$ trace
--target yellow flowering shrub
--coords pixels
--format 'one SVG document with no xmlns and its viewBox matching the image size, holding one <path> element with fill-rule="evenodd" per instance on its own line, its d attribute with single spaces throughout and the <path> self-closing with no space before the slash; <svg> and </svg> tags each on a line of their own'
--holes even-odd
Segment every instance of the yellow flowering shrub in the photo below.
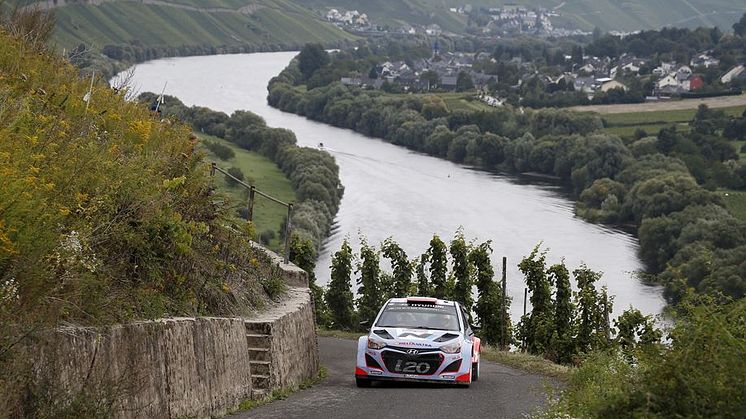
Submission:
<svg viewBox="0 0 746 419">
<path fill-rule="evenodd" d="M 5 325 L 40 322 L 51 326 L 62 320 L 90 324 L 172 315 L 224 314 L 239 315 L 267 299 L 257 278 L 270 275 L 269 263 L 248 245 L 247 238 L 226 227 L 226 211 L 215 197 L 208 169 L 195 150 L 190 127 L 174 121 L 162 122 L 145 107 L 127 101 L 102 80 L 96 80 L 87 105 L 83 98 L 89 90 L 90 76 L 80 78 L 75 68 L 52 54 L 25 47 L 22 40 L 6 35 L 0 28 L 0 284 L 14 283 L 13 298 L 0 300 L 0 333 L 6 333 Z M 0 352 L 5 342 L 0 334 Z"/>
</svg>

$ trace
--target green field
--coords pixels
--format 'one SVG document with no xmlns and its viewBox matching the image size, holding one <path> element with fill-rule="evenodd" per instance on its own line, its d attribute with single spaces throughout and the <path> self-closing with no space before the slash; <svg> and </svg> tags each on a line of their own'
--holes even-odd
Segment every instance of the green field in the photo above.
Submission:
<svg viewBox="0 0 746 419">
<path fill-rule="evenodd" d="M 429 96 L 438 96 L 443 100 L 450 112 L 458 110 L 477 111 L 488 111 L 496 109 L 479 100 L 475 96 L 475 92 L 470 92 L 433 93 L 421 93 L 412 95 L 403 93 L 404 94 L 389 94 L 390 97 L 409 97 L 414 96 L 422 98 Z"/>
<path fill-rule="evenodd" d="M 223 139 L 201 134 L 197 134 L 201 141 L 210 141 L 223 144 L 231 148 L 235 152 L 235 157 L 227 161 L 221 160 L 207 150 L 202 148 L 207 155 L 206 160 L 210 162 L 214 162 L 220 167 L 226 170 L 231 167 L 238 167 L 246 177 L 245 182 L 254 185 L 260 190 L 285 202 L 294 202 L 296 198 L 290 182 L 274 163 L 268 159 L 256 153 L 242 149 Z M 271 230 L 275 232 L 275 238 L 270 242 L 270 247 L 277 248 L 279 241 L 279 230 L 286 214 L 286 208 L 257 195 L 254 211 L 254 220 L 256 228 L 258 234 L 266 230 Z M 219 190 L 228 194 L 231 198 L 231 204 L 236 210 L 247 205 L 248 199 L 248 191 L 240 186 L 230 186 L 223 176 L 218 173 L 216 179 Z"/>
<path fill-rule="evenodd" d="M 735 216 L 741 220 L 746 221 L 746 192 L 742 191 L 725 190 L 721 190 L 722 195 L 728 209 Z"/>
<path fill-rule="evenodd" d="M 352 35 L 321 19 L 317 13 L 291 0 L 210 0 L 206 1 L 188 0 L 172 0 L 167 3 L 145 4 L 133 1 L 120 1 L 104 2 L 97 5 L 77 3 L 55 8 L 56 29 L 53 41 L 59 48 L 71 49 L 82 43 L 99 49 L 105 45 L 117 45 L 137 41 L 145 46 L 211 46 L 254 45 L 258 47 L 273 45 L 295 45 L 307 42 L 331 42 L 356 39 Z"/>
<path fill-rule="evenodd" d="M 437 93 L 438 96 L 442 98 L 451 112 L 457 110 L 480 111 L 489 111 L 494 109 L 494 108 L 479 100 L 474 97 L 474 92 L 470 93 Z"/>
<path fill-rule="evenodd" d="M 665 111 L 643 112 L 608 114 L 601 115 L 606 122 L 607 132 L 622 136 L 629 136 L 633 135 L 636 129 L 641 128 L 651 135 L 657 134 L 661 128 L 668 127 L 674 125 L 681 131 L 689 131 L 689 123 L 694 117 L 697 111 L 696 109 L 688 109 L 686 110 L 671 110 Z M 736 107 L 718 108 L 724 111 L 728 115 L 735 116 L 739 116 L 746 110 L 746 106 L 734 106 Z"/>
</svg>

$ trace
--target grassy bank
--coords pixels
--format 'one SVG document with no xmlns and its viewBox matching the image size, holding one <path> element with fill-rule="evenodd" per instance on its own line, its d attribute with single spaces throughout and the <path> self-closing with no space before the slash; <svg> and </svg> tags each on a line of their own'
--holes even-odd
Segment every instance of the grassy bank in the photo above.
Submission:
<svg viewBox="0 0 746 419">
<path fill-rule="evenodd" d="M 240 169 L 246 177 L 245 182 L 254 185 L 260 190 L 268 193 L 285 202 L 296 202 L 296 195 L 289 180 L 271 160 L 257 153 L 243 149 L 221 138 L 202 134 L 197 134 L 201 142 L 207 141 L 221 144 L 233 150 L 235 157 L 226 160 L 222 160 L 205 148 L 206 160 L 216 163 L 220 168 L 227 169 L 233 167 Z M 279 232 L 287 212 L 285 207 L 270 201 L 262 197 L 257 196 L 254 208 L 254 222 L 258 234 L 268 230 L 274 232 L 274 237 L 269 241 L 270 247 L 277 248 L 280 236 Z M 232 198 L 231 207 L 237 216 L 239 209 L 246 208 L 248 201 L 248 191 L 240 185 L 230 184 L 225 177 L 216 174 L 216 183 L 219 189 L 227 194 Z"/>
</svg>

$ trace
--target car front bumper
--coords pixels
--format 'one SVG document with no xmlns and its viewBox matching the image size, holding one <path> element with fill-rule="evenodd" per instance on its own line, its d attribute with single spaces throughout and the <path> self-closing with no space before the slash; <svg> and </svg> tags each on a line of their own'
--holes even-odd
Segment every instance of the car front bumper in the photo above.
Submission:
<svg viewBox="0 0 746 419">
<path fill-rule="evenodd" d="M 358 344 L 355 376 L 359 379 L 419 382 L 467 384 L 471 383 L 471 349 L 463 347 L 461 353 L 453 354 L 437 353 L 441 359 L 437 366 L 426 373 L 398 373 L 389 369 L 392 363 L 390 359 L 388 365 L 384 358 L 386 351 L 390 357 L 395 353 L 403 360 L 411 360 L 418 361 L 417 357 L 409 357 L 404 353 L 395 349 L 385 348 L 378 350 L 367 348 L 367 337 L 361 337 Z M 448 368 L 454 363 L 459 361 L 458 368 Z"/>
</svg>

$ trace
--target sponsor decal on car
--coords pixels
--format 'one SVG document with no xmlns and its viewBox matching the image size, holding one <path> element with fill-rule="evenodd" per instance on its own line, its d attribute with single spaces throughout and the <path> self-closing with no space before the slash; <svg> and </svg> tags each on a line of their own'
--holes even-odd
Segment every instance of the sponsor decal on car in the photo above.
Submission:
<svg viewBox="0 0 746 419">
<path fill-rule="evenodd" d="M 400 342 L 399 345 L 404 346 L 415 346 L 429 348 L 432 346 L 430 345 L 425 343 L 413 342 Z"/>
</svg>

